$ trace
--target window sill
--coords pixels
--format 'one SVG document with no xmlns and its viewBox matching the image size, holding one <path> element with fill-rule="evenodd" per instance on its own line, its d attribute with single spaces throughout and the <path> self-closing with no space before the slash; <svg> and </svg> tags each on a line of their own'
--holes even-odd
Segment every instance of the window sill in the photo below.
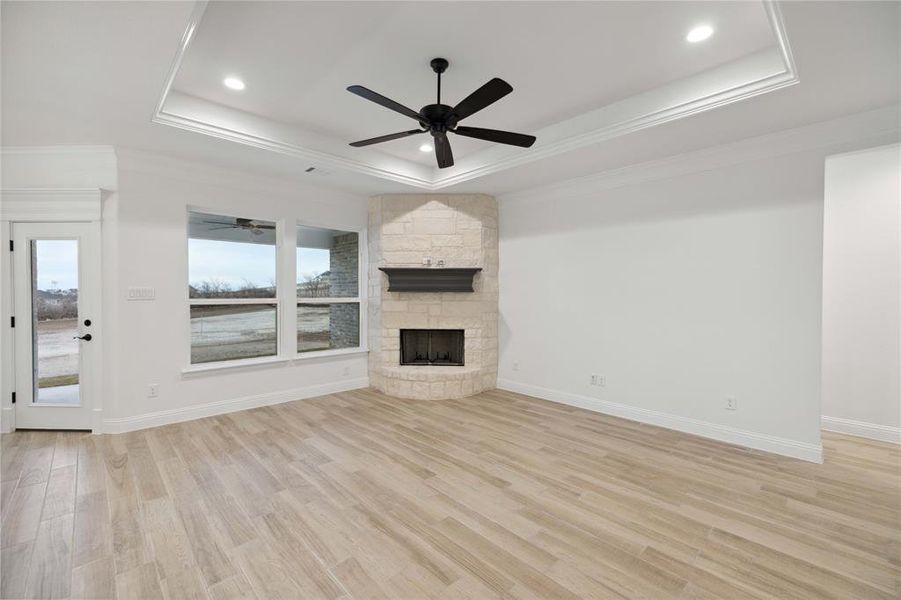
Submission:
<svg viewBox="0 0 901 600">
<path fill-rule="evenodd" d="M 368 348 L 358 347 L 353 348 L 331 350 L 309 351 L 310 352 L 299 353 L 294 356 L 294 360 L 300 361 L 313 359 L 362 354 L 368 354 Z"/>
<path fill-rule="evenodd" d="M 190 366 L 182 369 L 181 374 L 185 376 L 228 370 L 281 365 L 301 361 L 364 354 L 368 354 L 368 348 L 350 348 L 333 350 L 313 351 L 289 357 L 274 356 L 262 358 L 204 363 Z"/>
<path fill-rule="evenodd" d="M 256 367 L 259 366 L 270 366 L 285 363 L 289 363 L 292 359 L 283 357 L 275 356 L 271 357 L 204 363 L 189 366 L 181 370 L 182 375 L 189 375 L 214 371 Z"/>
</svg>

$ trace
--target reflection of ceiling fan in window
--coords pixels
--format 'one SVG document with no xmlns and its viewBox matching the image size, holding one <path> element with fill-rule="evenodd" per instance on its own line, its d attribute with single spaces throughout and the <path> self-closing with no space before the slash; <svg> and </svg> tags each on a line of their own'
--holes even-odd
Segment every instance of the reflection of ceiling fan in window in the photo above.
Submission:
<svg viewBox="0 0 901 600">
<path fill-rule="evenodd" d="M 261 235 L 267 230 L 275 230 L 275 224 L 259 223 L 255 220 L 244 218 L 235 218 L 234 222 L 206 220 L 202 223 L 214 225 L 220 225 L 220 227 L 213 227 L 208 229 L 209 231 L 229 229 L 239 229 L 249 231 L 255 235 Z"/>
</svg>

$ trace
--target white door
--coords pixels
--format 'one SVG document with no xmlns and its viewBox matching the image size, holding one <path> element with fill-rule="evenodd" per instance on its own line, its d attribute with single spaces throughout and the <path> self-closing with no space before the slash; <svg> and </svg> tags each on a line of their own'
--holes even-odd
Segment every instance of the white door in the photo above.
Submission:
<svg viewBox="0 0 901 600">
<path fill-rule="evenodd" d="M 13 275 L 15 333 L 14 340 L 15 378 L 15 425 L 17 429 L 75 429 L 88 430 L 92 428 L 91 414 L 98 383 L 97 379 L 100 350 L 97 339 L 98 329 L 94 314 L 99 307 L 99 240 L 97 224 L 89 223 L 15 223 L 12 230 L 14 270 Z"/>
</svg>

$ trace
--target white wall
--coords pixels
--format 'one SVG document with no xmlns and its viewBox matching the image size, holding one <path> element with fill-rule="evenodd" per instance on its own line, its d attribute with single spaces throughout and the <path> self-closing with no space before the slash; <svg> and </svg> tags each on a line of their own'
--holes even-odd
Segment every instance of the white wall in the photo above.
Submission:
<svg viewBox="0 0 901 600">
<path fill-rule="evenodd" d="M 61 146 L 55 147 L 4 148 L 0 160 L 2 171 L 2 190 L 10 190 L 39 188 L 62 189 L 84 189 L 103 190 L 102 198 L 104 219 L 111 218 L 116 204 L 118 186 L 115 154 L 113 148 L 108 146 Z M 10 294 L 12 257 L 4 251 L 0 267 L 0 352 L 0 431 L 8 431 L 13 425 L 14 406 L 11 402 L 11 394 L 15 389 L 13 347 L 12 343 L 13 331 L 8 325 L 12 310 L 12 299 Z M 8 221 L 0 221 L 0 248 L 7 249 L 10 231 Z M 95 388 L 103 395 L 105 381 L 101 381 Z M 5 217 L 3 203 L 0 201 L 0 217 Z M 103 231 L 103 246 L 107 243 L 107 232 Z"/>
<path fill-rule="evenodd" d="M 821 460 L 820 428 L 823 172 L 825 155 L 873 140 L 898 139 L 897 118 L 883 122 L 866 114 L 852 117 L 534 190 L 500 197 L 500 387 L 628 418 L 810 460 Z M 607 377 L 605 387 L 589 385 L 592 373 Z M 728 397 L 737 398 L 738 410 L 725 410 Z"/>
<path fill-rule="evenodd" d="M 116 186 L 114 192 L 106 195 L 103 214 L 103 326 L 104 336 L 103 427 L 106 432 L 121 431 L 368 385 L 366 353 L 287 361 L 279 364 L 188 374 L 181 372 L 189 366 L 186 226 L 188 205 L 284 219 L 287 224 L 299 219 L 311 224 L 366 230 L 368 214 L 366 197 L 299 183 L 275 180 L 117 149 L 117 181 L 105 182 L 102 187 Z M 58 156 L 52 162 L 37 154 L 24 160 L 4 158 L 4 176 L 12 170 L 15 187 L 71 187 L 77 185 L 57 177 Z M 155 288 L 155 301 L 126 301 L 126 290 L 133 286 Z M 147 384 L 159 384 L 159 398 L 147 398 Z M 77 175 L 79 168 L 66 169 Z"/>
<path fill-rule="evenodd" d="M 901 328 L 899 296 L 901 281 L 901 145 L 891 145 L 827 158 L 825 167 L 823 332 L 823 428 L 901 443 Z"/>
<path fill-rule="evenodd" d="M 106 419 L 114 420 L 108 430 L 132 426 L 134 416 L 176 409 L 190 416 L 219 411 L 221 407 L 203 407 L 210 403 L 229 403 L 233 408 L 366 386 L 366 354 L 298 360 L 282 364 L 188 374 L 181 373 L 190 363 L 187 340 L 188 312 L 186 303 L 187 259 L 186 227 L 188 206 L 275 218 L 341 228 L 366 229 L 368 214 L 366 198 L 351 194 L 181 164 L 176 161 L 119 152 L 119 197 L 116 250 L 117 280 L 112 284 L 118 295 L 109 302 L 117 326 L 114 342 L 119 351 L 109 357 L 108 369 L 116 374 L 110 394 L 117 399 Z M 155 302 L 127 302 L 124 291 L 133 286 L 156 288 Z M 160 385 L 159 398 L 146 398 L 146 386 L 152 382 Z M 140 422 L 153 422 L 153 417 Z M 195 406 L 194 412 L 184 410 Z"/>
</svg>

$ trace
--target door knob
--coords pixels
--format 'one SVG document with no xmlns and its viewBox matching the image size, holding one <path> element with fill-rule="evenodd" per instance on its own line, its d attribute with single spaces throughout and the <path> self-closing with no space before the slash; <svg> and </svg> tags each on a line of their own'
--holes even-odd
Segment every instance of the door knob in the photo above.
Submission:
<svg viewBox="0 0 901 600">
<path fill-rule="evenodd" d="M 76 336 L 72 338 L 75 339 L 79 339 L 85 341 L 91 341 L 93 336 L 89 333 L 82 336 Z"/>
</svg>

